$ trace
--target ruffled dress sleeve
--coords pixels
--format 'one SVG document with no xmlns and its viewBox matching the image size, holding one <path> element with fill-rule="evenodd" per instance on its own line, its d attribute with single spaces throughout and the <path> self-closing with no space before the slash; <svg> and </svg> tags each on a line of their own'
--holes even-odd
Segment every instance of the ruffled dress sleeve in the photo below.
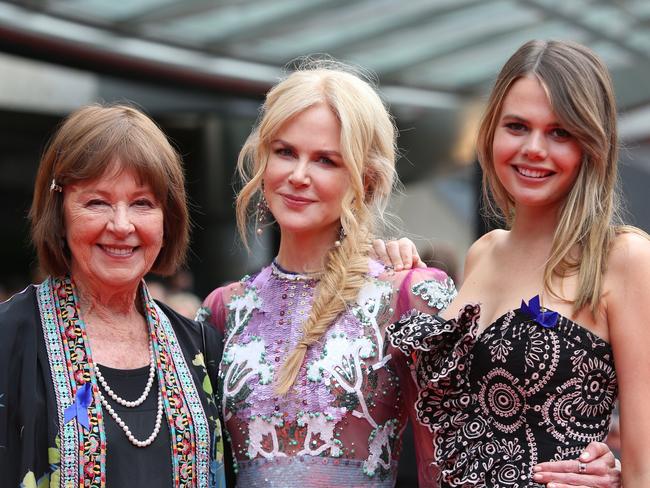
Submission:
<svg viewBox="0 0 650 488">
<path fill-rule="evenodd" d="M 435 466 L 425 481 L 426 486 L 435 486 L 434 473 L 439 469 L 444 469 L 444 461 L 456 459 L 463 451 L 463 445 L 457 445 L 455 433 L 464 425 L 465 416 L 464 411 L 471 401 L 468 380 L 470 353 L 477 340 L 480 309 L 478 305 L 465 305 L 454 319 L 446 320 L 437 315 L 413 310 L 403 316 L 388 328 L 388 336 L 391 346 L 398 350 L 406 357 L 417 387 L 417 397 L 414 404 L 414 413 L 418 423 L 429 431 L 428 448 L 433 447 L 433 451 L 429 451 L 430 457 L 429 462 Z"/>
<path fill-rule="evenodd" d="M 418 269 L 392 275 L 397 293 L 392 322 L 387 328 L 388 346 L 393 358 L 392 362 L 399 374 L 402 393 L 412 429 L 414 440 L 418 482 L 421 487 L 436 487 L 436 471 L 432 468 L 433 456 L 432 435 L 427 426 L 419 422 L 414 406 L 418 399 L 420 388 L 416 380 L 411 356 L 403 354 L 400 348 L 395 346 L 391 337 L 395 328 L 402 320 L 417 314 L 424 316 L 434 316 L 441 310 L 445 309 L 456 295 L 456 289 L 452 279 L 439 269 L 432 268 Z"/>
</svg>

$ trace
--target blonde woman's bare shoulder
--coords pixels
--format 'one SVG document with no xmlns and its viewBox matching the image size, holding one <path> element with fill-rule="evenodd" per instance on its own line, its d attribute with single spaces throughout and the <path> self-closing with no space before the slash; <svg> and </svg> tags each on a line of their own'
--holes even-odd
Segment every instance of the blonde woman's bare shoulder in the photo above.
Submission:
<svg viewBox="0 0 650 488">
<path fill-rule="evenodd" d="M 607 265 L 603 287 L 603 306 L 606 311 L 609 328 L 610 342 L 624 346 L 621 350 L 629 352 L 628 347 L 632 336 L 639 345 L 643 340 L 650 341 L 646 334 L 650 332 L 645 326 L 647 318 L 650 314 L 650 237 L 641 231 L 632 228 L 618 233 L 611 247 L 607 260 Z"/>
</svg>

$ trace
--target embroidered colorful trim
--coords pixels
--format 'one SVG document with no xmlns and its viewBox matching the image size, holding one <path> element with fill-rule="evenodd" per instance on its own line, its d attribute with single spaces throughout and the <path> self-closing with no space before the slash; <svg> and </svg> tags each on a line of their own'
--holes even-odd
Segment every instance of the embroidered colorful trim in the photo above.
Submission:
<svg viewBox="0 0 650 488">
<path fill-rule="evenodd" d="M 49 278 L 38 287 L 38 301 L 57 405 L 57 417 L 60 425 L 61 451 L 61 486 L 82 486 L 86 488 L 105 488 L 106 442 L 102 410 L 84 323 L 80 317 L 74 286 L 70 278 Z M 209 487 L 210 449 L 210 435 L 208 421 L 188 365 L 169 320 L 151 298 L 143 283 L 143 301 L 146 305 L 147 319 L 156 357 L 158 375 L 172 442 L 172 461 L 174 486 L 178 488 Z M 73 403 L 77 390 L 87 383 L 92 385 L 92 399 L 88 407 L 89 429 L 81 428 L 76 419 L 64 423 L 64 410 Z"/>
<path fill-rule="evenodd" d="M 79 316 L 73 285 L 69 279 L 60 280 L 51 278 L 39 285 L 38 298 L 41 319 L 55 392 L 60 430 L 61 448 L 61 464 L 60 473 L 62 486 L 83 486 L 87 488 L 105 487 L 106 441 L 101 408 L 97 398 L 98 391 L 94 376 L 90 372 L 93 368 L 87 344 L 84 325 Z M 88 408 L 89 430 L 82 429 L 77 420 L 64 423 L 64 410 L 73 403 L 77 390 L 88 382 L 92 385 L 93 398 Z"/>
<path fill-rule="evenodd" d="M 190 371 L 170 322 L 159 307 L 151 299 L 145 288 L 144 296 L 150 323 L 160 324 L 151 330 L 157 363 L 157 371 L 162 389 L 164 402 L 168 416 L 172 441 L 173 463 L 175 474 L 175 485 L 181 487 L 200 486 L 209 486 L 210 450 L 210 432 L 206 415 Z M 173 418 L 170 410 L 174 408 L 181 411 Z"/>
</svg>

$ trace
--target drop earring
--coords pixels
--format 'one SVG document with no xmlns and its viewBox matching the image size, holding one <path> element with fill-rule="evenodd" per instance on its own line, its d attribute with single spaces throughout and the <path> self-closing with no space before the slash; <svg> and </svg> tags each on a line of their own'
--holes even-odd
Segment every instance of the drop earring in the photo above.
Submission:
<svg viewBox="0 0 650 488">
<path fill-rule="evenodd" d="M 265 224 L 270 214 L 271 213 L 267 202 L 263 193 L 262 193 L 260 198 L 257 204 L 256 215 L 256 231 L 257 235 L 261 235 L 263 233 Z"/>
<path fill-rule="evenodd" d="M 343 239 L 346 237 L 346 234 L 342 226 L 339 228 L 338 239 L 334 242 L 334 246 L 336 247 L 340 247 L 342 244 Z"/>
</svg>

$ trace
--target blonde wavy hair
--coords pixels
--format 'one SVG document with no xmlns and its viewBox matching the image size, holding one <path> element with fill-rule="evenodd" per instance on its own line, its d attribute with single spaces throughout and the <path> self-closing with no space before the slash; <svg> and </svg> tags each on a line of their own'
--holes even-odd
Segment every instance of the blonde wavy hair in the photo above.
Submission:
<svg viewBox="0 0 650 488">
<path fill-rule="evenodd" d="M 244 184 L 236 199 L 237 223 L 242 238 L 246 244 L 247 221 L 253 214 L 253 203 L 259 201 L 263 178 L 270 152 L 270 143 L 285 124 L 297 115 L 318 104 L 326 104 L 340 121 L 340 135 L 341 155 L 350 177 L 350 188 L 343 200 L 340 221 L 345 237 L 339 246 L 332 246 L 323 263 L 324 271 L 315 291 L 315 297 L 310 314 L 303 326 L 302 337 L 281 368 L 276 385 L 277 392 L 284 395 L 295 381 L 309 347 L 320 339 L 339 314 L 356 298 L 368 271 L 368 255 L 375 226 L 382 220 L 386 205 L 396 179 L 395 166 L 395 127 L 386 107 L 369 80 L 346 65 L 330 60 L 307 60 L 268 92 L 257 124 L 243 146 L 238 159 L 238 171 Z"/>
<path fill-rule="evenodd" d="M 493 162 L 493 139 L 499 120 L 504 100 L 514 82 L 523 77 L 535 77 L 543 86 L 560 123 L 581 144 L 582 160 L 577 178 L 563 204 L 544 273 L 544 287 L 555 297 L 572 303 L 576 312 L 586 305 L 595 313 L 601 294 L 604 273 L 611 246 L 618 232 L 632 231 L 641 232 L 637 229 L 621 225 L 618 191 L 618 152 L 616 103 L 610 76 L 604 63 L 589 48 L 573 42 L 532 40 L 522 45 L 504 65 L 497 78 L 478 132 L 477 151 L 483 174 L 483 187 L 484 201 L 490 214 L 504 219 L 508 228 L 514 220 L 514 201 L 497 177 Z M 563 277 L 578 274 L 578 289 L 575 297 L 568 299 L 559 295 L 552 286 L 554 277 Z"/>
</svg>

